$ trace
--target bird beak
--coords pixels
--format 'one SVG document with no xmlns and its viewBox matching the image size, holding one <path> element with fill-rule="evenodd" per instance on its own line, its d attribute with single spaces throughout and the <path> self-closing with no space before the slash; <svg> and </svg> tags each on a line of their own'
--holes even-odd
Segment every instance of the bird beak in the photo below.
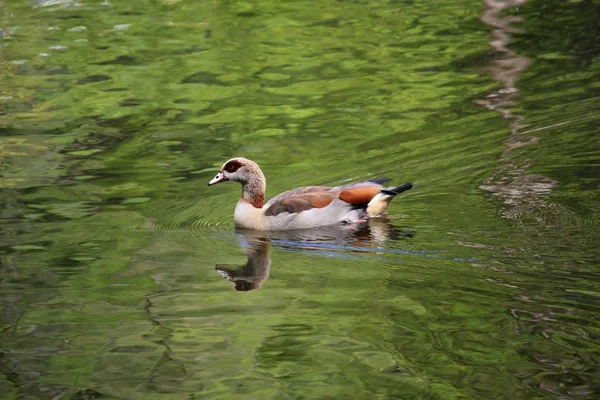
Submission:
<svg viewBox="0 0 600 400">
<path fill-rule="evenodd" d="M 214 185 L 223 182 L 228 181 L 228 179 L 224 174 L 222 171 L 219 171 L 217 175 L 208 183 L 208 186 Z"/>
</svg>

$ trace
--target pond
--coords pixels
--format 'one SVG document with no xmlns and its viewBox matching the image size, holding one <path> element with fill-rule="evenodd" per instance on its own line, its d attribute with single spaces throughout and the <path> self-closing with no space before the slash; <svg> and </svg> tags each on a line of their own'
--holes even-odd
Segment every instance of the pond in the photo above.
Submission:
<svg viewBox="0 0 600 400">
<path fill-rule="evenodd" d="M 132 2 L 99 0 L 6 0 L 0 20 L 0 397 L 4 399 L 462 399 L 598 399 L 600 394 L 600 6 L 597 0 L 239 1 L 149 0 Z M 350 227 L 331 227 L 305 232 L 265 233 L 235 229 L 232 214 L 241 189 L 234 183 L 206 187 L 224 161 L 237 155 L 249 158 L 260 164 L 268 180 L 267 197 L 302 185 L 338 185 L 382 176 L 415 185 L 392 202 L 387 217 Z"/>
</svg>

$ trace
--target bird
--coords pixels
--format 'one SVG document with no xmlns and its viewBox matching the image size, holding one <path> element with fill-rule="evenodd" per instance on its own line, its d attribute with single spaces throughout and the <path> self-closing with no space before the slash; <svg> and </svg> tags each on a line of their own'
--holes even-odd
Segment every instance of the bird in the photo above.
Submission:
<svg viewBox="0 0 600 400">
<path fill-rule="evenodd" d="M 377 178 L 365 181 L 333 187 L 323 186 L 314 186 L 300 187 L 284 192 L 265 202 L 266 178 L 257 163 L 244 157 L 235 157 L 226 161 L 213 179 L 209 181 L 208 186 L 230 181 L 239 182 L 242 186 L 242 193 L 234 211 L 234 222 L 237 227 L 266 231 L 301 229 L 308 229 L 337 224 L 350 224 L 385 215 L 390 202 L 396 195 L 411 189 L 413 183 L 406 183 L 400 186 L 387 188 L 381 185 L 391 179 Z"/>
</svg>

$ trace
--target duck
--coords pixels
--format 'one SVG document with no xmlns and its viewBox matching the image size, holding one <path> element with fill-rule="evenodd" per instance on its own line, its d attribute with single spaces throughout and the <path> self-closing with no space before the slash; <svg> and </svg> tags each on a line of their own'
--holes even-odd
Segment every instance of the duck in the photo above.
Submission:
<svg viewBox="0 0 600 400">
<path fill-rule="evenodd" d="M 235 157 L 226 161 L 213 179 L 209 181 L 208 186 L 230 181 L 239 182 L 242 187 L 242 193 L 234 212 L 234 222 L 237 227 L 265 231 L 272 231 L 300 229 L 308 229 L 337 224 L 352 224 L 372 218 L 384 216 L 391 201 L 395 196 L 412 188 L 413 183 L 406 183 L 397 187 L 384 187 L 383 183 L 389 182 L 389 178 L 377 178 L 335 187 L 321 186 L 298 187 L 284 192 L 265 202 L 266 184 L 265 176 L 257 163 L 244 157 Z"/>
</svg>

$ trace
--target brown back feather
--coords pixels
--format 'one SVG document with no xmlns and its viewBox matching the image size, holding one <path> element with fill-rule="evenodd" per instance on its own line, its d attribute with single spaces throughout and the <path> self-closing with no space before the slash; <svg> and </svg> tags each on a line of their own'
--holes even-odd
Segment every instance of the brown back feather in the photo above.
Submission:
<svg viewBox="0 0 600 400">
<path fill-rule="evenodd" d="M 277 198 L 270 207 L 266 210 L 265 215 L 268 216 L 274 216 L 283 213 L 297 213 L 315 208 L 323 208 L 329 205 L 337 196 L 337 192 L 312 192 L 295 195 L 289 194 L 286 192 L 284 198 Z"/>
<path fill-rule="evenodd" d="M 369 203 L 370 200 L 380 192 L 381 186 L 376 184 L 344 189 L 342 186 L 341 190 L 334 188 L 323 186 L 313 186 L 296 188 L 281 194 L 271 200 L 272 204 L 265 212 L 265 216 L 274 216 L 283 213 L 297 213 L 315 208 L 323 208 L 327 206 L 337 198 L 351 205 L 363 205 Z"/>
</svg>

